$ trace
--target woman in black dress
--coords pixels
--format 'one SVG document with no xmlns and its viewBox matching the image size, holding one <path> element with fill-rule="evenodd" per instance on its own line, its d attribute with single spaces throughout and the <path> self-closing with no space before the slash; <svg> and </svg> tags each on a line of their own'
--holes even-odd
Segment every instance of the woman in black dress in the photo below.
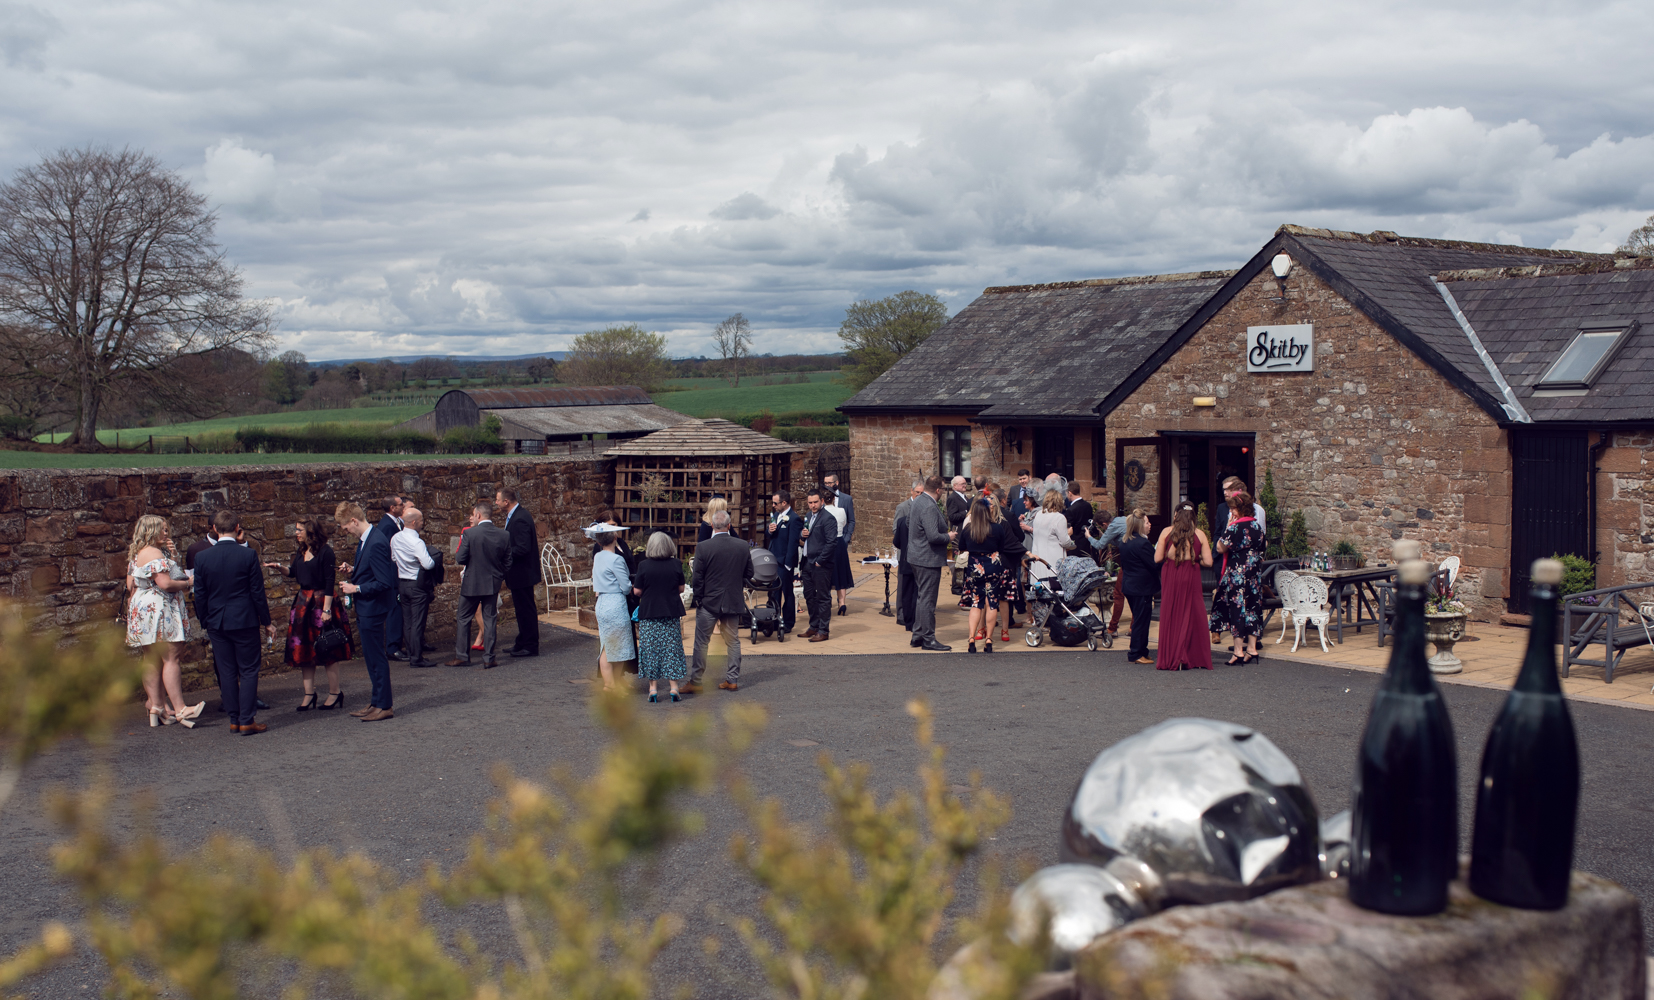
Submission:
<svg viewBox="0 0 1654 1000">
<path fill-rule="evenodd" d="M 657 683 L 663 679 L 670 683 L 670 701 L 680 701 L 679 682 L 687 677 L 682 631 L 684 574 L 674 541 L 664 532 L 654 532 L 648 540 L 645 555 L 632 579 L 634 595 L 638 598 L 638 677 L 649 681 L 649 700 L 654 703 L 658 698 Z"/>
<path fill-rule="evenodd" d="M 285 664 L 300 668 L 305 696 L 295 711 L 331 710 L 342 706 L 344 700 L 337 663 L 354 658 L 353 643 L 347 619 L 335 594 L 336 564 L 334 552 L 326 542 L 326 529 L 316 519 L 305 519 L 295 525 L 295 540 L 298 546 L 290 566 L 270 562 L 263 565 L 294 579 L 297 587 L 289 614 L 289 629 L 284 656 Z M 337 625 L 346 638 L 343 645 L 324 654 L 317 653 L 316 642 L 324 625 L 330 621 Z M 328 700 L 319 704 L 313 682 L 317 666 L 326 667 L 329 689 Z"/>
<path fill-rule="evenodd" d="M 962 552 L 968 553 L 965 592 L 960 604 L 969 610 L 970 641 L 966 652 L 975 653 L 977 641 L 985 641 L 984 652 L 992 653 L 993 634 L 1006 579 L 1001 551 L 1005 546 L 1006 523 L 993 521 L 992 501 L 979 497 L 970 506 L 965 523 L 958 534 L 957 543 Z"/>
<path fill-rule="evenodd" d="M 1021 599 L 1021 567 L 1026 554 L 1025 537 L 1020 524 L 1011 520 L 1006 514 L 1006 493 L 1001 488 L 990 495 L 994 505 L 992 509 L 993 522 L 1003 526 L 1003 542 L 999 552 L 1001 561 L 1002 587 L 999 604 L 1000 626 L 1000 641 L 1006 643 L 1010 641 L 1009 628 L 1018 626 L 1013 617 L 1013 605 Z"/>
</svg>

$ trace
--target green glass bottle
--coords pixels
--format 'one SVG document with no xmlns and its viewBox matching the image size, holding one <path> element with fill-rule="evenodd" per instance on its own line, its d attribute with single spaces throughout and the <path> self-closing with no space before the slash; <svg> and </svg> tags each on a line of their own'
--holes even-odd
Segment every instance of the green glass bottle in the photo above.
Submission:
<svg viewBox="0 0 1654 1000">
<path fill-rule="evenodd" d="M 1442 911 L 1447 905 L 1449 883 L 1457 873 L 1458 820 L 1455 746 L 1446 705 L 1428 667 L 1425 648 L 1424 587 L 1433 567 L 1415 558 L 1400 565 L 1396 607 L 1396 639 L 1388 669 L 1375 695 L 1361 742 L 1353 794 L 1349 898 L 1363 908 L 1396 915 L 1427 915 Z"/>
<path fill-rule="evenodd" d="M 1518 678 L 1488 736 L 1481 765 L 1473 834 L 1469 888 L 1479 897 L 1508 906 L 1540 910 L 1556 910 L 1566 905 L 1571 874 L 1580 782 L 1577 739 L 1557 673 L 1555 643 L 1557 589 L 1565 569 L 1559 561 L 1544 558 L 1532 564 L 1530 606 L 1532 617 L 1528 647 Z"/>
</svg>

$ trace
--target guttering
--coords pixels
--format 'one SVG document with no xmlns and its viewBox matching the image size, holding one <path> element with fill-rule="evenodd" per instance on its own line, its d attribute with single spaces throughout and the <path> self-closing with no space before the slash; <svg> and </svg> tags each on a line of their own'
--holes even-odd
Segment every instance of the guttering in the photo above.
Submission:
<svg viewBox="0 0 1654 1000">
<path fill-rule="evenodd" d="M 1459 326 L 1466 336 L 1491 377 L 1504 396 L 1503 407 L 1508 417 L 1515 422 L 1530 424 L 1534 422 L 1486 349 L 1449 289 L 1444 283 L 1432 277 L 1432 281 Z"/>
</svg>

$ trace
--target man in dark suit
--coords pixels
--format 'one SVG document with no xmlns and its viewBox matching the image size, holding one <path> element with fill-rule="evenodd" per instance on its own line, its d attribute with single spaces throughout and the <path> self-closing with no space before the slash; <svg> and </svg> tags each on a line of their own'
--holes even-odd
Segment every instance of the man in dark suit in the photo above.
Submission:
<svg viewBox="0 0 1654 1000">
<path fill-rule="evenodd" d="M 1094 520 L 1094 510 L 1090 502 L 1083 499 L 1084 485 L 1082 481 L 1072 479 L 1067 486 L 1067 503 L 1064 514 L 1071 532 L 1071 536 L 1075 543 L 1073 555 L 1095 559 L 1092 548 L 1087 542 L 1087 531 Z"/>
<path fill-rule="evenodd" d="M 538 656 L 539 650 L 539 623 L 534 588 L 540 580 L 537 532 L 530 513 L 518 504 L 516 490 L 503 486 L 496 493 L 494 504 L 496 516 L 503 516 L 502 529 L 509 535 L 511 559 L 504 577 L 505 584 L 510 590 L 518 632 L 510 653 L 514 657 Z"/>
<path fill-rule="evenodd" d="M 1008 497 L 1009 517 L 1015 522 L 1020 522 L 1021 517 L 1031 510 L 1037 510 L 1039 499 L 1038 494 L 1034 488 L 1029 471 L 1025 468 L 1018 470 L 1017 485 L 1010 490 Z"/>
<path fill-rule="evenodd" d="M 963 476 L 955 476 L 951 482 L 951 489 L 946 499 L 946 519 L 951 530 L 956 531 L 961 529 L 968 514 L 972 500 L 970 493 L 970 481 Z"/>
<path fill-rule="evenodd" d="M 341 567 L 351 574 L 349 581 L 340 585 L 340 591 L 354 601 L 363 659 L 370 678 L 371 694 L 369 705 L 350 714 L 364 721 L 379 721 L 394 718 L 390 671 L 387 646 L 387 621 L 398 609 L 395 599 L 398 583 L 388 537 L 368 522 L 362 508 L 355 503 L 343 502 L 336 509 L 335 518 L 344 532 L 359 539 L 353 562 Z"/>
<path fill-rule="evenodd" d="M 387 655 L 390 660 L 406 661 L 422 656 L 422 652 L 406 650 L 404 646 L 404 613 L 400 605 L 402 596 L 397 592 L 392 599 L 398 606 L 393 607 L 386 623 Z M 396 534 L 405 527 L 404 514 L 408 504 L 406 498 L 393 494 L 382 499 L 379 504 L 384 513 L 373 527 L 374 532 L 382 534 L 387 545 L 390 545 Z"/>
<path fill-rule="evenodd" d="M 454 561 L 463 567 L 454 659 L 448 661 L 448 666 L 469 666 L 470 660 L 472 618 L 480 606 L 482 611 L 483 627 L 483 669 L 496 667 L 497 615 L 499 590 L 511 570 L 514 559 L 508 534 L 492 522 L 488 502 L 476 503 L 471 513 L 471 527 L 463 533 Z"/>
<path fill-rule="evenodd" d="M 800 636 L 813 642 L 826 641 L 829 636 L 832 609 L 831 600 L 832 569 L 836 558 L 837 520 L 825 511 L 821 490 L 812 490 L 807 497 L 809 512 L 801 537 L 805 545 L 800 568 L 810 625 Z"/>
<path fill-rule="evenodd" d="M 914 622 L 915 600 L 915 584 L 912 567 L 906 556 L 909 532 L 908 516 L 912 505 L 923 489 L 923 480 L 915 479 L 912 483 L 909 498 L 898 505 L 894 515 L 892 543 L 898 561 L 897 584 L 897 624 L 911 632 Z"/>
<path fill-rule="evenodd" d="M 266 731 L 267 726 L 256 721 L 258 676 L 261 660 L 257 630 L 263 626 L 273 641 L 275 629 L 271 619 L 258 557 L 250 548 L 234 542 L 240 520 L 233 511 L 221 510 L 214 517 L 218 542 L 196 556 L 193 588 L 195 611 L 211 642 L 224 710 L 229 716 L 233 735 L 254 735 Z"/>
<path fill-rule="evenodd" d="M 789 633 L 796 627 L 796 601 L 794 593 L 794 583 L 798 561 L 799 539 L 805 521 L 791 507 L 791 493 L 785 489 L 771 496 L 772 514 L 768 526 L 770 536 L 768 549 L 776 557 L 779 571 L 779 586 L 769 597 L 769 607 L 776 608 L 781 620 L 781 631 Z"/>
<path fill-rule="evenodd" d="M 747 610 L 744 597 L 744 584 L 750 567 L 750 544 L 729 534 L 730 517 L 727 511 L 718 511 L 710 515 L 711 537 L 697 545 L 692 565 L 691 587 L 697 598 L 696 629 L 688 681 L 692 691 L 699 688 L 706 664 L 706 651 L 715 625 L 723 631 L 728 651 L 726 675 L 718 688 L 734 692 L 738 689 L 741 662 L 740 627 Z"/>
</svg>

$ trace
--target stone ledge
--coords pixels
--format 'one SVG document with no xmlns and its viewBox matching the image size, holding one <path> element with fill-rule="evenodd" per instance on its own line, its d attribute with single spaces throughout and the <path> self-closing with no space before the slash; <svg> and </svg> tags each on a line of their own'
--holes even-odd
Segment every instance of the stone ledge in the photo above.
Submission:
<svg viewBox="0 0 1654 1000">
<path fill-rule="evenodd" d="M 1174 908 L 1109 934 L 1082 953 L 1076 963 L 1079 996 L 1085 1000 L 1119 1000 L 1154 997 L 1166 1000 L 1377 1000 L 1404 997 L 1469 1000 L 1539 996 L 1552 1000 L 1644 1000 L 1647 993 L 1643 932 L 1637 901 L 1629 892 L 1606 879 L 1575 872 L 1568 907 L 1555 913 L 1509 909 L 1473 897 L 1462 880 L 1453 883 L 1448 910 L 1427 919 L 1392 917 L 1359 909 L 1348 901 L 1344 882 L 1325 882 L 1283 890 L 1248 902 Z"/>
</svg>

